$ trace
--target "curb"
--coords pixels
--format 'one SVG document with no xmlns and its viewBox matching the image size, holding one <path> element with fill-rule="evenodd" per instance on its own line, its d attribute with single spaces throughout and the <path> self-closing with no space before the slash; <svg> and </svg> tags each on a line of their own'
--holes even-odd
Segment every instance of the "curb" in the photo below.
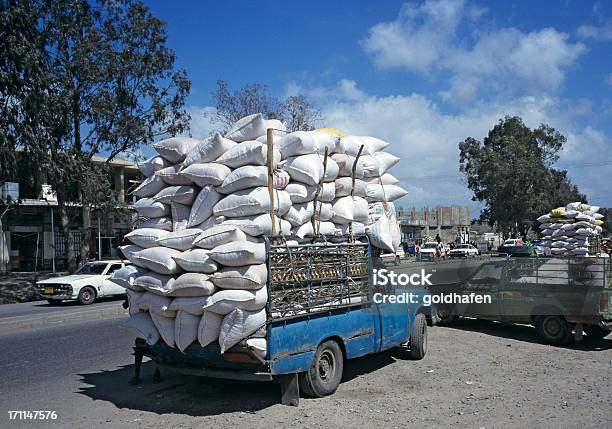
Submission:
<svg viewBox="0 0 612 429">
<path fill-rule="evenodd" d="M 0 320 L 0 331 L 5 332 L 11 330 L 16 330 L 29 328 L 50 327 L 57 324 L 69 322 L 101 320 L 110 319 L 128 315 L 128 311 L 122 308 L 121 304 L 110 308 L 94 309 L 72 312 L 59 312 L 48 315 L 34 317 L 30 315 L 9 317 Z"/>
</svg>

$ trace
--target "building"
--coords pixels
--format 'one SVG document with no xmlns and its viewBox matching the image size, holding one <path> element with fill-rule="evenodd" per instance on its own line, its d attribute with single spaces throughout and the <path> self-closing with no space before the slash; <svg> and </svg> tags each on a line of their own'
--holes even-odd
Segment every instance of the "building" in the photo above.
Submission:
<svg viewBox="0 0 612 429">
<path fill-rule="evenodd" d="M 456 206 L 440 206 L 432 209 L 426 207 L 420 210 L 413 208 L 410 210 L 405 210 L 401 208 L 398 211 L 398 217 L 402 234 L 402 240 L 410 242 L 433 240 L 438 233 L 444 242 L 459 242 L 463 243 L 471 240 L 470 233 L 470 225 L 471 221 L 469 208 Z"/>
<path fill-rule="evenodd" d="M 19 194 L 19 183 L 4 183 L 1 197 L 5 202 L 10 194 L 12 200 L 19 200 L 19 204 L 12 206 L 1 219 L 0 230 L 4 231 L 4 247 L 0 238 L 0 252 L 8 252 L 8 257 L 0 253 L 0 263 L 4 260 L 8 260 L 8 271 L 52 271 L 64 269 L 64 252 L 65 240 L 61 231 L 57 200 L 51 187 L 43 184 L 38 196 Z M 117 248 L 126 233 L 132 230 L 134 221 L 132 213 L 116 215 L 93 210 L 91 216 L 92 227 L 89 232 L 90 247 L 92 254 L 99 258 L 119 257 Z M 112 174 L 112 187 L 118 202 L 125 203 L 129 190 L 134 188 L 143 178 L 135 164 L 121 159 L 115 159 L 109 163 Z M 80 255 L 82 217 L 77 215 L 81 206 L 76 203 L 68 203 L 69 211 L 76 215 L 71 223 L 72 236 L 74 240 L 76 257 Z M 94 157 L 94 162 L 104 163 L 107 159 L 100 157 Z M 0 215 L 6 206 L 0 205 Z"/>
</svg>

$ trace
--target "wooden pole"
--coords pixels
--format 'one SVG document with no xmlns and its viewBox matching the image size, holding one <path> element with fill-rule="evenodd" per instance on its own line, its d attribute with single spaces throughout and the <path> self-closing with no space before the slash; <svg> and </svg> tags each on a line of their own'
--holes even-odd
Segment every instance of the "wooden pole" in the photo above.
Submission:
<svg viewBox="0 0 612 429">
<path fill-rule="evenodd" d="M 274 193 L 273 182 L 274 178 L 273 173 L 274 173 L 273 156 L 273 129 L 268 127 L 267 132 L 267 158 L 268 180 L 268 188 L 270 204 L 269 212 L 271 220 L 271 229 L 272 237 L 276 236 L 275 220 L 274 197 Z"/>
<path fill-rule="evenodd" d="M 355 182 L 355 176 L 356 168 L 358 164 L 358 161 L 361 155 L 364 145 L 361 145 L 357 155 L 353 163 L 351 176 L 352 180 L 351 197 L 354 198 Z M 353 222 L 349 222 L 349 237 L 351 242 L 354 241 L 353 234 Z"/>
<path fill-rule="evenodd" d="M 317 203 L 319 196 L 322 191 L 322 189 L 326 172 L 327 165 L 328 151 L 328 147 L 325 147 L 323 165 L 323 176 L 318 184 L 317 188 L 313 202 L 313 213 L 311 221 L 313 228 L 313 234 L 317 237 L 319 233 L 316 220 L 317 220 Z M 322 202 L 321 205 L 322 208 Z"/>
</svg>

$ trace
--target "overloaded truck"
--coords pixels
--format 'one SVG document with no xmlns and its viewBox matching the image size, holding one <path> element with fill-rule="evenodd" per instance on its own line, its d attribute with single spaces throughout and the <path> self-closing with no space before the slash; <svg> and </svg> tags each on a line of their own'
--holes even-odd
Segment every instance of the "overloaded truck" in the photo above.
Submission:
<svg viewBox="0 0 612 429">
<path fill-rule="evenodd" d="M 478 295 L 491 297 L 490 302 L 442 302 L 436 306 L 436 316 L 440 324 L 449 324 L 459 317 L 467 317 L 511 323 L 532 324 L 543 341 L 555 344 L 566 344 L 573 338 L 581 340 L 584 332 L 590 339 L 600 339 L 612 333 L 612 266 L 610 257 L 555 257 L 551 258 L 513 258 L 492 260 L 484 263 L 463 282 L 452 284 L 435 284 L 429 288 L 433 295 L 451 297 L 455 294 L 463 296 Z"/>
<path fill-rule="evenodd" d="M 161 340 L 152 345 L 139 338 L 135 342 L 136 372 L 132 382 L 139 382 L 141 362 L 144 356 L 151 358 L 158 367 L 198 377 L 256 381 L 278 381 L 281 386 L 281 403 L 297 406 L 300 392 L 308 397 L 321 397 L 334 393 L 341 380 L 345 361 L 400 346 L 407 347 L 409 357 L 422 360 L 427 350 L 427 334 L 426 309 L 422 304 L 426 291 L 418 289 L 409 290 L 391 286 L 379 288 L 372 283 L 372 267 L 383 263 L 377 250 L 364 237 L 361 242 L 335 244 L 323 242 L 296 245 L 285 242 L 282 238 L 272 241 L 266 239 L 266 254 L 268 273 L 267 290 L 268 294 L 267 309 L 268 319 L 265 325 L 266 349 L 258 349 L 256 343 L 245 339 L 222 354 L 217 341 L 204 347 L 195 342 L 182 352 Z M 412 292 L 412 303 L 376 303 L 372 296 L 376 294 L 401 296 Z"/>
</svg>

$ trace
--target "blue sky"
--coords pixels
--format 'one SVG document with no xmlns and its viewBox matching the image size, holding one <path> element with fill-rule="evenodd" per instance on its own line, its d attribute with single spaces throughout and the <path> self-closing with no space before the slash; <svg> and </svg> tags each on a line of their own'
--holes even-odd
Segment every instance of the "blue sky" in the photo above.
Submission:
<svg viewBox="0 0 612 429">
<path fill-rule="evenodd" d="M 193 84 L 188 102 L 194 137 L 208 133 L 213 125 L 202 115 L 211 108 L 211 94 L 218 79 L 227 80 L 234 89 L 251 82 L 265 83 L 276 97 L 302 92 L 323 112 L 325 126 L 337 127 L 351 133 L 372 135 L 391 141 L 390 150 L 403 158 L 393 171 L 410 193 L 398 203 L 404 207 L 460 203 L 478 209 L 457 170 L 457 142 L 469 136 L 481 139 L 502 115 L 521 115 L 530 127 L 544 122 L 562 131 L 569 140 L 558 167 L 567 168 L 572 179 L 595 204 L 612 207 L 612 193 L 609 188 L 612 166 L 612 2 L 602 1 L 477 1 L 429 0 L 409 2 L 335 1 L 284 2 L 274 1 L 180 2 L 148 1 L 154 14 L 167 22 L 169 44 L 176 52 L 178 66 L 186 69 Z"/>
</svg>

